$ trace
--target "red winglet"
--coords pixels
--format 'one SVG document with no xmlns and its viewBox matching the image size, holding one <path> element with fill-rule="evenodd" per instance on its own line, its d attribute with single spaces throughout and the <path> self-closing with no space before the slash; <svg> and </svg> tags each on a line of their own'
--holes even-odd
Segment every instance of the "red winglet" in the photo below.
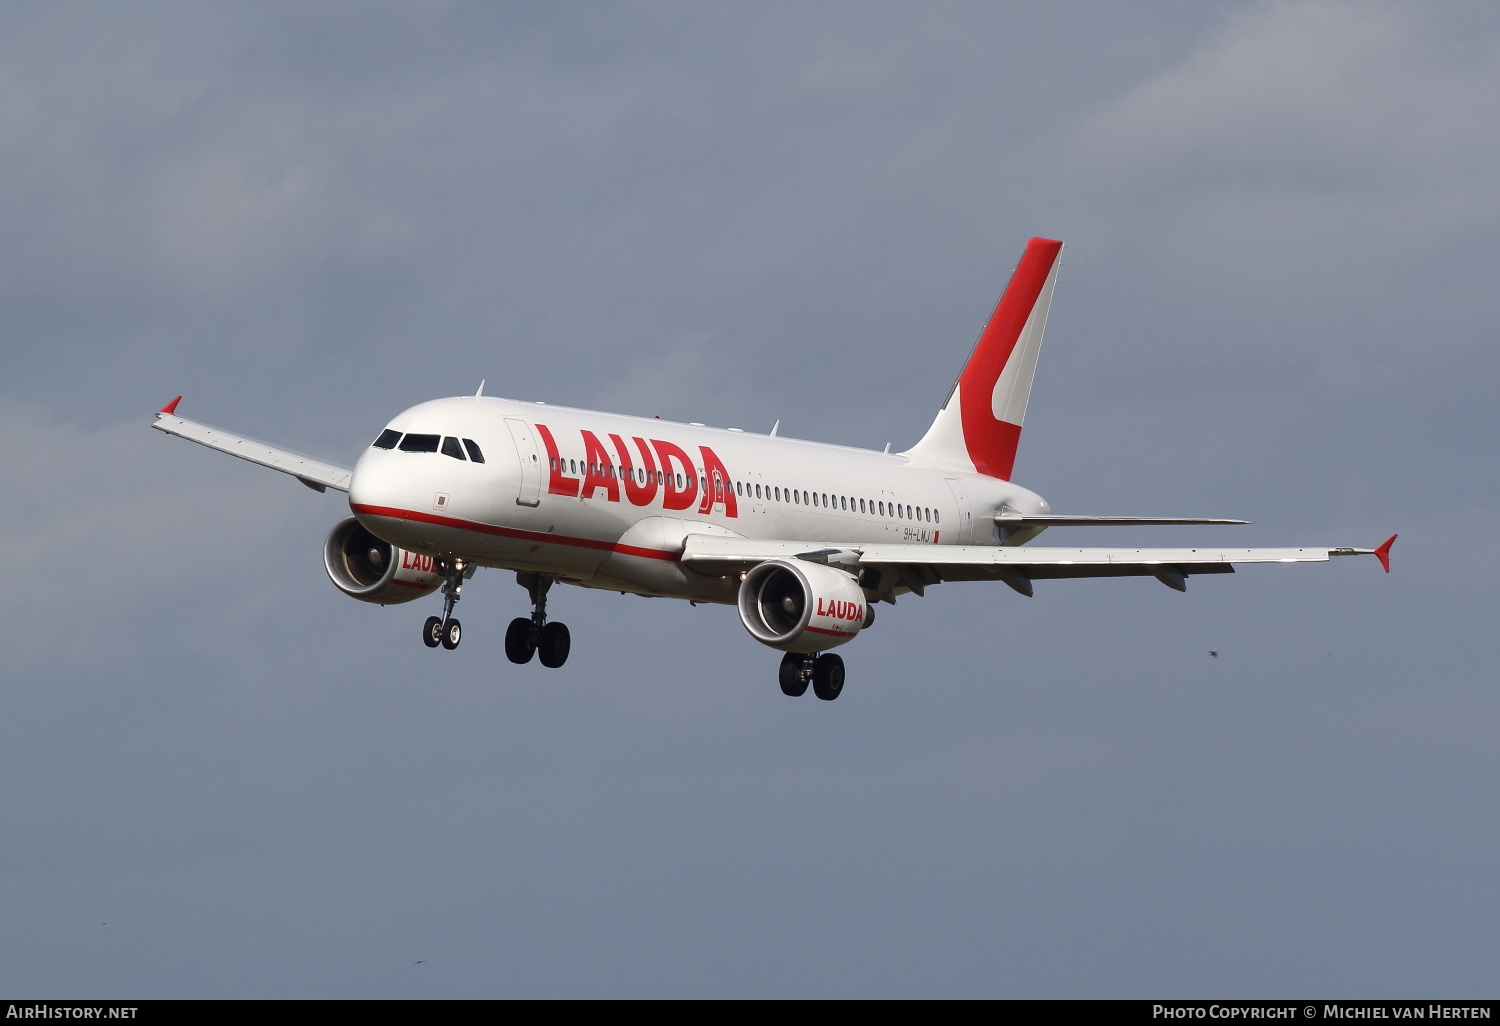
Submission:
<svg viewBox="0 0 1500 1026">
<path fill-rule="evenodd" d="M 161 414 L 170 415 L 174 415 L 177 406 L 183 397 L 179 395 L 164 406 L 159 412 Z"/>
<path fill-rule="evenodd" d="M 1390 565 L 1389 552 L 1392 545 L 1398 535 L 1393 535 L 1373 551 L 1380 561 L 1386 573 L 1390 573 Z"/>
</svg>

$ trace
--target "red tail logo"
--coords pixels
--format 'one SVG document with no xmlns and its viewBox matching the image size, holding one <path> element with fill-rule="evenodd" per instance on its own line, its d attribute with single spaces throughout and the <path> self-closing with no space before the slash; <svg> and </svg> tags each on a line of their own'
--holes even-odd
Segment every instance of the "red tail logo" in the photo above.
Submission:
<svg viewBox="0 0 1500 1026">
<path fill-rule="evenodd" d="M 1048 303 L 1042 292 L 1049 283 L 1063 245 L 1061 241 L 1033 238 L 1028 242 L 1022 258 L 975 347 L 957 383 L 964 441 L 976 471 L 1008 481 L 1011 476 Z"/>
</svg>

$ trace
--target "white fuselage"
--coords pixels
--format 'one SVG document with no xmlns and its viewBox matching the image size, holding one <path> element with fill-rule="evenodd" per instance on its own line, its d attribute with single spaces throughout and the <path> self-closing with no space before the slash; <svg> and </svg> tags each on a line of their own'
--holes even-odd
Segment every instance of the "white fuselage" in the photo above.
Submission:
<svg viewBox="0 0 1500 1026">
<path fill-rule="evenodd" d="M 733 603 L 738 580 L 703 576 L 683 567 L 677 559 L 689 534 L 808 541 L 810 546 L 891 542 L 940 545 L 1000 544 L 992 516 L 1003 505 L 1023 513 L 1044 513 L 1049 508 L 1036 493 L 997 478 L 918 465 L 901 455 L 728 430 L 486 397 L 432 400 L 409 409 L 389 422 L 391 432 L 473 440 L 485 462 L 437 453 L 371 447 L 353 469 L 349 498 L 352 511 L 373 534 L 406 550 L 456 557 L 478 565 L 539 572 L 569 583 L 634 593 Z"/>
</svg>

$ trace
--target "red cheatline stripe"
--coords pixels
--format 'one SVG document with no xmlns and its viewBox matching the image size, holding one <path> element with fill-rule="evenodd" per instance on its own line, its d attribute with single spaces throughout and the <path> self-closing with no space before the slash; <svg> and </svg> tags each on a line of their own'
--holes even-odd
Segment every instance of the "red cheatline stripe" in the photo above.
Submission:
<svg viewBox="0 0 1500 1026">
<path fill-rule="evenodd" d="M 847 636 L 850 632 L 845 631 L 819 628 L 809 626 L 804 629 L 808 632 L 828 635 L 841 636 Z"/>
<path fill-rule="evenodd" d="M 395 508 L 350 503 L 353 512 L 374 516 L 425 523 L 462 530 L 525 541 L 553 544 L 613 552 L 625 555 L 669 561 L 679 561 L 680 554 L 666 551 L 604 541 L 507 528 L 432 514 Z"/>
</svg>

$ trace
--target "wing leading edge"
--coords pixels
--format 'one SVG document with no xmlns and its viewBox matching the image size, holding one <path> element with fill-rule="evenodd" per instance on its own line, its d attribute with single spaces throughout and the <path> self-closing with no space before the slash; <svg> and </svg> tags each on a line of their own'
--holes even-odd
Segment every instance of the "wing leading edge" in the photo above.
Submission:
<svg viewBox="0 0 1500 1026">
<path fill-rule="evenodd" d="M 351 470 L 216 428 L 177 417 L 174 412 L 181 397 L 177 397 L 157 413 L 153 428 L 218 450 L 259 465 L 291 475 L 320 493 L 329 488 L 345 492 L 349 490 Z"/>
</svg>

